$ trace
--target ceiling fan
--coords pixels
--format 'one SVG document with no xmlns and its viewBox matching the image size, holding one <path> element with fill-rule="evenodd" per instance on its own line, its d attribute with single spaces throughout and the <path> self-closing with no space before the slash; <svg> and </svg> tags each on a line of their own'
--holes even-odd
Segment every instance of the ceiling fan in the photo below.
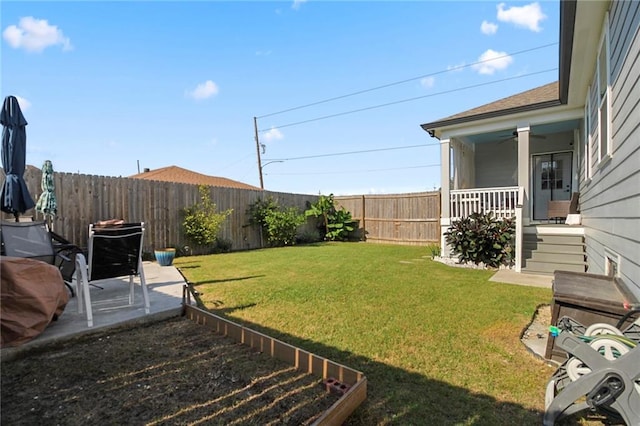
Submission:
<svg viewBox="0 0 640 426">
<path fill-rule="evenodd" d="M 501 144 L 509 140 L 516 141 L 518 136 L 518 132 L 517 131 L 513 131 L 510 135 L 504 136 L 500 139 L 499 144 Z M 529 132 L 529 137 L 533 139 L 546 139 L 546 135 L 539 135 L 532 132 Z"/>
</svg>

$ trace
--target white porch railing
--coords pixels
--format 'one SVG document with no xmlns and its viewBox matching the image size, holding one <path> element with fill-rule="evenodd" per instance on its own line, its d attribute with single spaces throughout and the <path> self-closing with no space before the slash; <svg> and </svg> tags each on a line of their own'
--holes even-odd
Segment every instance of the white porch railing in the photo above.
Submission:
<svg viewBox="0 0 640 426">
<path fill-rule="evenodd" d="M 478 188 L 474 189 L 454 190 L 450 190 L 450 216 L 451 220 L 463 218 L 473 213 L 480 213 L 492 211 L 497 218 L 514 217 L 516 214 L 516 207 L 518 203 L 519 186 L 512 187 Z"/>
</svg>

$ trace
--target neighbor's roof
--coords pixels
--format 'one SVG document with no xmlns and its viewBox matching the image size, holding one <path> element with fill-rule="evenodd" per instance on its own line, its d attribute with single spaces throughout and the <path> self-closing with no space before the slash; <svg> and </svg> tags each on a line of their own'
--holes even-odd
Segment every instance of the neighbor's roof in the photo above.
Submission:
<svg viewBox="0 0 640 426">
<path fill-rule="evenodd" d="M 206 175 L 192 171 L 176 166 L 169 166 L 137 174 L 129 177 L 131 178 L 169 182 L 191 184 L 212 186 L 219 187 L 235 188 L 257 190 L 261 190 L 260 188 L 241 182 L 221 177 L 212 176 Z"/>
<path fill-rule="evenodd" d="M 430 132 L 437 128 L 455 124 L 473 121 L 521 112 L 528 111 L 560 105 L 559 94 L 559 85 L 557 81 L 539 87 L 468 110 L 442 119 L 434 122 L 422 124 L 421 127 L 426 131 Z"/>
</svg>

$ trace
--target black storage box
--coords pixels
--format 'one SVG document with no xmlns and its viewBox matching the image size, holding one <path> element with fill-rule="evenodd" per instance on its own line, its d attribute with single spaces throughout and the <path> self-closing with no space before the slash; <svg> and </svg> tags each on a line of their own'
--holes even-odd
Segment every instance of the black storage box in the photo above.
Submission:
<svg viewBox="0 0 640 426">
<path fill-rule="evenodd" d="M 587 327 L 596 323 L 604 323 L 616 326 L 622 317 L 632 309 L 640 307 L 640 303 L 629 291 L 620 279 L 608 276 L 577 272 L 561 271 L 555 271 L 553 281 L 553 298 L 551 308 L 551 325 L 557 325 L 559 319 L 563 317 L 569 317 Z M 555 346 L 555 339 L 549 334 L 544 358 L 561 363 L 567 359 L 567 353 Z M 621 327 L 622 331 L 633 322 L 636 318 L 630 318 Z"/>
</svg>

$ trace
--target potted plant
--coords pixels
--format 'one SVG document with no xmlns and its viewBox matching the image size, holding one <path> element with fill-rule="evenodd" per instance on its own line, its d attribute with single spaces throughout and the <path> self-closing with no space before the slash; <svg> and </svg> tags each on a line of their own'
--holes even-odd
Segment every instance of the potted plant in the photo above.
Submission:
<svg viewBox="0 0 640 426">
<path fill-rule="evenodd" d="M 162 249 L 158 249 L 154 250 L 155 257 L 157 261 L 160 266 L 168 266 L 172 265 L 173 259 L 175 258 L 176 248 L 164 248 Z"/>
</svg>

